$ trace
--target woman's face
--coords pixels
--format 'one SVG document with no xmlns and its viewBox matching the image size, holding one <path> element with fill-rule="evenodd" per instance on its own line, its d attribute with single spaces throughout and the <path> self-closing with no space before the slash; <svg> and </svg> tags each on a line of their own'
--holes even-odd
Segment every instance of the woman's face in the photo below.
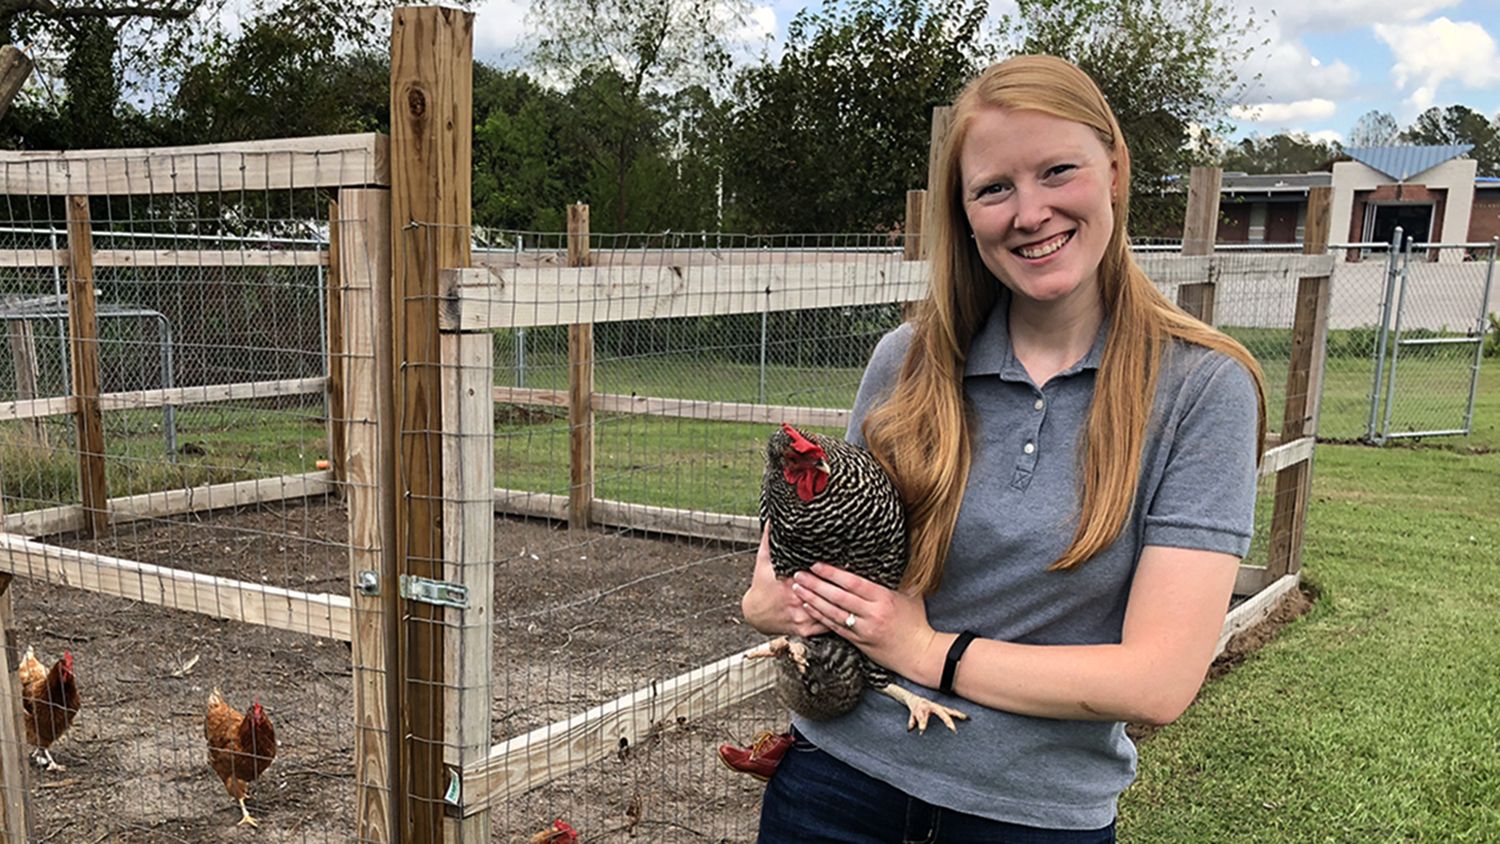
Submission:
<svg viewBox="0 0 1500 844">
<path fill-rule="evenodd" d="M 990 271 L 1016 295 L 1040 303 L 1059 303 L 1070 300 L 1097 301 L 1097 272 L 1114 227 L 1112 196 L 1116 175 L 1115 161 L 1092 128 L 1039 112 L 988 107 L 977 113 L 960 150 L 961 186 L 964 207 L 981 258 Z"/>
</svg>

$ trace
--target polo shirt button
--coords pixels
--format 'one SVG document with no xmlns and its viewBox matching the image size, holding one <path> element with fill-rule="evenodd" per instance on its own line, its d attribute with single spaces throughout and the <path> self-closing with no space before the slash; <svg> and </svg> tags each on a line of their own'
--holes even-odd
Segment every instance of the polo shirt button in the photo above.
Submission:
<svg viewBox="0 0 1500 844">
<path fill-rule="evenodd" d="M 1031 442 L 1027 442 L 1024 446 L 1023 450 L 1027 455 L 1032 454 L 1035 450 L 1035 445 Z"/>
<path fill-rule="evenodd" d="M 1045 404 L 1044 400 L 1041 398 L 1037 398 L 1034 403 L 1034 408 L 1037 410 L 1041 410 L 1044 408 Z"/>
</svg>

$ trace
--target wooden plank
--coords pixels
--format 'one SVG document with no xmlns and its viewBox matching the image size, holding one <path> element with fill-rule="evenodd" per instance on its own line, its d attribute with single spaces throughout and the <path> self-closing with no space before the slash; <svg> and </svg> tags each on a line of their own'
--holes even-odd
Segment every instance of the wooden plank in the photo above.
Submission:
<svg viewBox="0 0 1500 844">
<path fill-rule="evenodd" d="M 847 428 L 850 410 L 780 405 L 766 405 L 615 394 L 593 393 L 591 401 L 595 412 L 639 414 L 674 418 L 778 425 L 783 421 L 798 426 L 828 427 L 842 430 Z M 494 402 L 563 408 L 568 407 L 568 393 L 564 391 L 528 388 L 494 387 L 491 392 Z"/>
<path fill-rule="evenodd" d="M 594 499 L 591 511 L 596 525 L 693 538 L 710 539 L 752 545 L 760 541 L 760 528 L 756 517 L 669 508 L 603 499 Z M 565 521 L 568 514 L 568 498 L 562 495 L 497 488 L 494 492 L 494 508 L 497 513 Z"/>
<path fill-rule="evenodd" d="M 232 250 L 133 250 L 107 249 L 94 251 L 94 266 L 129 267 L 235 267 L 312 266 L 327 265 L 328 252 L 320 250 L 258 250 L 254 249 Z M 36 249 L 2 249 L 0 253 L 0 268 L 68 267 L 68 253 L 64 250 Z"/>
<path fill-rule="evenodd" d="M 325 370 L 328 374 L 326 388 L 329 465 L 335 481 L 341 484 L 345 479 L 345 456 L 346 448 L 344 370 L 343 340 L 342 281 L 339 263 L 340 233 L 338 202 L 333 200 L 329 202 L 329 265 L 325 280 L 326 294 L 326 355 Z"/>
<path fill-rule="evenodd" d="M 570 481 L 569 492 L 569 528 L 580 529 L 588 526 L 594 491 L 594 471 L 595 419 L 592 401 L 594 378 L 593 324 L 586 321 L 568 325 L 568 386 L 569 458 Z M 584 204 L 574 204 L 567 207 L 568 236 L 568 267 L 581 268 L 589 266 L 589 207 Z"/>
<path fill-rule="evenodd" d="M 6 115 L 15 97 L 22 88 L 34 68 L 34 63 L 28 55 L 13 45 L 0 46 L 0 120 Z"/>
<path fill-rule="evenodd" d="M 924 261 L 903 261 L 897 254 L 879 254 L 861 258 L 801 265 L 762 264 L 731 268 L 719 265 L 665 265 L 659 266 L 519 269 L 498 273 L 488 268 L 466 270 L 450 277 L 441 293 L 443 330 L 475 331 L 488 329 L 748 313 L 886 304 L 917 300 L 926 296 L 928 268 Z M 1331 255 L 1308 256 L 1279 254 L 1187 257 L 1150 252 L 1137 260 L 1150 277 L 1161 279 L 1214 279 L 1220 284 L 1291 280 L 1303 275 L 1331 273 L 1333 259 Z"/>
<path fill-rule="evenodd" d="M 1218 167 L 1195 166 L 1190 169 L 1187 200 L 1182 241 L 1182 255 L 1187 256 L 1209 255 L 1213 252 L 1216 241 L 1219 218 L 1220 193 L 1222 173 Z"/>
<path fill-rule="evenodd" d="M 0 151 L 0 193 L 11 195 L 120 195 L 224 193 L 389 184 L 388 140 L 379 134 L 368 133 L 172 147 L 54 151 Z"/>
<path fill-rule="evenodd" d="M 108 530 L 107 494 L 104 440 L 100 399 L 100 366 L 92 251 L 92 230 L 88 196 L 68 196 L 66 210 L 70 262 L 68 279 L 69 348 L 75 415 L 81 503 L 86 515 L 86 531 L 92 536 L 100 536 Z"/>
<path fill-rule="evenodd" d="M 32 829 L 29 808 L 29 752 L 24 740 L 23 697 L 17 670 L 17 655 L 13 646 L 15 627 L 12 592 L 9 588 L 13 576 L 7 573 L 0 573 L 0 655 L 0 838 L 11 844 L 26 844 L 31 838 Z"/>
<path fill-rule="evenodd" d="M 394 551 L 394 407 L 391 393 L 390 209 L 389 191 L 380 189 L 342 189 L 339 194 L 337 282 L 342 313 L 343 415 L 332 420 L 344 430 L 344 497 L 348 512 L 350 587 L 353 628 L 351 654 L 355 728 L 354 741 L 356 841 L 386 844 L 397 841 L 393 781 L 400 738 L 398 683 L 389 682 L 399 616 L 398 573 Z M 366 595 L 359 590 L 361 572 L 373 572 L 380 594 Z"/>
<path fill-rule="evenodd" d="M 1316 446 L 1316 437 L 1306 436 L 1293 441 L 1267 448 L 1263 455 L 1259 472 L 1262 477 L 1278 473 L 1291 466 L 1311 460 Z"/>
<path fill-rule="evenodd" d="M 77 407 L 72 396 L 20 401 L 0 402 L 0 420 L 26 419 L 76 413 Z"/>
<path fill-rule="evenodd" d="M 98 396 L 101 410 L 112 411 L 158 407 L 169 405 L 195 404 L 313 394 L 320 393 L 327 389 L 328 379 L 323 377 L 170 388 L 111 393 Z"/>
<path fill-rule="evenodd" d="M 1229 611 L 1214 653 L 1215 658 L 1222 654 L 1233 636 L 1256 625 L 1268 617 L 1285 595 L 1299 586 L 1300 576 L 1296 574 L 1289 574 L 1278 578 L 1268 586 L 1255 594 L 1252 598 Z"/>
<path fill-rule="evenodd" d="M 0 533 L 0 570 L 61 586 L 65 586 L 189 612 L 343 641 L 350 639 L 349 598 L 342 595 L 309 593 L 150 564 L 46 544 L 13 534 Z"/>
<path fill-rule="evenodd" d="M 927 174 L 927 188 L 932 190 L 937 183 L 937 168 L 941 159 L 942 150 L 953 123 L 953 107 L 949 105 L 938 105 L 933 108 L 930 127 L 929 160 Z"/>
<path fill-rule="evenodd" d="M 493 342 L 489 333 L 446 334 L 442 337 L 444 374 L 443 405 L 444 434 L 443 479 L 445 580 L 468 589 L 468 607 L 448 612 L 447 626 L 453 630 L 453 677 L 445 688 L 446 762 L 451 772 L 461 772 L 467 765 L 485 758 L 491 743 L 494 571 L 494 414 L 489 392 L 493 381 Z M 488 842 L 492 834 L 489 812 L 467 813 L 468 821 L 447 824 L 448 840 L 459 842 Z M 461 808 L 469 797 L 460 789 L 455 801 Z"/>
<path fill-rule="evenodd" d="M 520 795 L 586 765 L 597 763 L 662 731 L 702 718 L 771 688 L 776 672 L 771 660 L 745 660 L 744 651 L 597 706 L 568 720 L 543 727 L 494 746 L 487 757 L 463 769 L 464 788 L 471 797 L 463 811 L 476 812 Z"/>
<path fill-rule="evenodd" d="M 35 334 L 28 320 L 11 320 L 7 322 L 9 344 L 16 387 L 16 396 L 19 401 L 29 401 L 38 398 L 39 371 L 36 352 Z M 34 418 L 22 427 L 32 445 L 45 449 L 50 448 L 45 424 Z"/>
<path fill-rule="evenodd" d="M 108 501 L 109 521 L 114 524 L 147 519 L 162 518 L 234 507 L 243 507 L 261 503 L 324 496 L 333 490 L 328 472 L 311 473 L 198 486 L 115 498 Z M 31 537 L 38 537 L 83 530 L 86 522 L 84 509 L 76 504 L 9 514 L 4 519 L 3 528 L 5 532 Z"/>
<path fill-rule="evenodd" d="M 724 270 L 777 265 L 792 267 L 818 263 L 841 263 L 854 260 L 882 261 L 902 252 L 899 247 L 888 247 L 883 244 L 878 247 L 864 247 L 805 249 L 718 247 L 690 247 L 651 249 L 623 249 L 591 248 L 591 267 L 714 267 Z M 543 270 L 567 267 L 567 249 L 537 249 L 524 251 L 506 250 L 475 251 L 474 266 L 484 267 L 505 275 L 510 270 Z"/>
<path fill-rule="evenodd" d="M 400 453 L 396 479 L 397 550 L 403 574 L 436 579 L 443 577 L 441 458 L 440 358 L 437 307 L 439 269 L 469 267 L 472 175 L 472 13 L 450 8 L 399 6 L 393 11 L 391 56 L 392 274 L 395 397 L 400 404 L 398 431 Z M 402 710 L 404 744 L 400 756 L 398 841 L 435 842 L 445 837 L 444 798 L 450 780 L 444 766 L 445 716 L 443 693 L 448 656 L 440 608 L 420 602 L 406 602 L 397 677 L 404 686 Z"/>
</svg>

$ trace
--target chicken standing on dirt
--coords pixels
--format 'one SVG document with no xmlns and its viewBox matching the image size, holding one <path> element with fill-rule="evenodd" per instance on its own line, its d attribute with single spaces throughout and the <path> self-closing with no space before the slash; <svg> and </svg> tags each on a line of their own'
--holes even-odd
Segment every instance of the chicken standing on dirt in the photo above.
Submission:
<svg viewBox="0 0 1500 844">
<path fill-rule="evenodd" d="M 79 711 L 81 703 L 71 652 L 67 652 L 48 670 L 36 657 L 34 649 L 29 646 L 17 670 L 23 698 L 23 717 L 26 740 L 35 748 L 33 759 L 48 771 L 64 771 L 65 767 L 53 761 L 49 748 L 70 726 Z"/>
<path fill-rule="evenodd" d="M 229 794 L 238 801 L 242 814 L 240 825 L 259 826 L 258 822 L 249 813 L 245 804 L 249 785 L 270 766 L 276 755 L 277 747 L 274 727 L 258 700 L 253 701 L 248 713 L 243 714 L 227 704 L 218 688 L 214 688 L 208 699 L 205 726 L 210 765 L 222 781 Z"/>
<path fill-rule="evenodd" d="M 760 506 L 761 525 L 769 524 L 769 547 L 772 569 L 781 580 L 823 561 L 892 589 L 898 588 L 907 566 L 908 552 L 904 514 L 898 492 L 886 472 L 869 452 L 833 436 L 805 435 L 785 423 L 770 438 Z M 903 703 L 910 713 L 908 727 L 926 728 L 929 718 L 936 715 L 951 730 L 956 730 L 953 719 L 966 720 L 966 714 L 914 694 L 896 683 L 892 674 L 837 634 L 779 637 L 751 656 L 776 658 L 780 670 L 777 689 L 787 706 L 808 718 L 827 719 L 853 710 L 864 688 L 870 688 Z"/>
</svg>

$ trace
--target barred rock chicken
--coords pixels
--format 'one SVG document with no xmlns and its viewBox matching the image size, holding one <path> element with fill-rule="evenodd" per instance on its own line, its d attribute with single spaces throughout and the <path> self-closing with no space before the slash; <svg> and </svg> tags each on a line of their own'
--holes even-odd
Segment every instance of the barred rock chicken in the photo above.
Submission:
<svg viewBox="0 0 1500 844">
<path fill-rule="evenodd" d="M 241 825 L 260 826 L 249 813 L 245 804 L 249 784 L 269 767 L 276 756 L 277 745 L 274 727 L 258 700 L 254 700 L 248 713 L 243 714 L 227 704 L 220 690 L 216 686 L 208 698 L 205 726 L 210 766 L 220 778 L 229 794 L 237 800 L 242 813 Z"/>
<path fill-rule="evenodd" d="M 64 771 L 65 767 L 52 760 L 49 747 L 70 727 L 82 704 L 74 671 L 74 661 L 71 652 L 67 652 L 48 670 L 36 657 L 34 649 L 29 646 L 17 669 L 23 700 L 23 717 L 26 739 L 36 750 L 33 755 L 35 761 L 49 771 Z"/>
<path fill-rule="evenodd" d="M 769 523 L 769 550 L 774 573 L 784 579 L 820 561 L 837 566 L 891 589 L 899 587 L 908 559 L 905 522 L 899 494 L 879 463 L 865 450 L 830 435 L 805 435 L 786 423 L 770 437 L 760 507 L 762 525 Z M 953 719 L 966 719 L 967 715 L 916 695 L 895 683 L 891 673 L 863 655 L 856 647 L 834 633 L 809 637 L 780 637 L 750 656 L 776 659 L 780 672 L 777 688 L 784 703 L 803 716 L 814 719 L 832 718 L 852 710 L 866 686 L 903 703 L 910 712 L 908 727 L 925 730 L 929 717 L 936 715 L 953 731 Z"/>
</svg>

